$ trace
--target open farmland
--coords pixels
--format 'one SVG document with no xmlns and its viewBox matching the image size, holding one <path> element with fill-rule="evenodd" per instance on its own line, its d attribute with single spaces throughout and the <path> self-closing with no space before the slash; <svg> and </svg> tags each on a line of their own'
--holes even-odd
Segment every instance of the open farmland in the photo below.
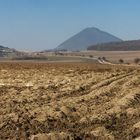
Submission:
<svg viewBox="0 0 140 140">
<path fill-rule="evenodd" d="M 61 53 L 64 55 L 71 56 L 80 56 L 85 57 L 90 56 L 91 58 L 91 56 L 96 58 L 100 57 L 104 57 L 111 62 L 116 63 L 120 62 L 119 61 L 119 59 L 123 59 L 124 61 L 124 63 L 131 63 L 131 64 L 135 62 L 133 61 L 137 58 L 140 58 L 140 51 L 82 51 L 78 52 L 65 52 Z M 47 55 L 49 54 L 48 52 Z"/>
<path fill-rule="evenodd" d="M 109 65 L 94 64 L 89 62 L 87 63 L 55 63 L 11 62 L 1 62 L 0 65 L 0 140 L 7 140 L 5 139 L 14 140 L 67 140 L 115 140 L 131 140 L 140 137 L 140 70 L 139 66 L 133 67 L 117 65 L 113 66 Z"/>
</svg>

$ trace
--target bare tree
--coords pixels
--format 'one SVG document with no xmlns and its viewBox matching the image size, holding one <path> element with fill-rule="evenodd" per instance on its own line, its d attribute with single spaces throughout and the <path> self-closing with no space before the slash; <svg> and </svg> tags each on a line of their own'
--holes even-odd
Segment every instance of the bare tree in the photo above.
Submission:
<svg viewBox="0 0 140 140">
<path fill-rule="evenodd" d="M 122 63 L 120 64 L 124 63 L 124 60 L 123 59 L 119 59 L 119 63 Z"/>
<path fill-rule="evenodd" d="M 134 61 L 136 64 L 140 63 L 140 58 L 135 58 Z"/>
</svg>

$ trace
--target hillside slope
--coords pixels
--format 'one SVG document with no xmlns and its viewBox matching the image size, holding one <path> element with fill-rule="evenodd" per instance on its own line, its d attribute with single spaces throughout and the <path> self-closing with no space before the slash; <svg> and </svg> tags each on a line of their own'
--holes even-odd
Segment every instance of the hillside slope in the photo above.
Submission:
<svg viewBox="0 0 140 140">
<path fill-rule="evenodd" d="M 100 30 L 96 28 L 92 27 L 93 28 L 87 28 L 83 30 L 77 34 L 73 36 L 69 39 L 64 42 L 57 47 L 56 50 L 63 50 L 63 49 L 72 51 L 81 50 L 86 50 L 88 46 L 97 44 L 101 43 L 114 42 L 118 42 L 122 41 L 122 40 L 106 32 Z"/>
<path fill-rule="evenodd" d="M 114 42 L 110 43 L 107 43 L 103 44 L 93 45 L 88 47 L 88 50 L 92 50 L 105 51 L 135 51 L 140 50 L 140 40 L 133 40 L 135 41 L 130 41 L 118 42 L 112 43 Z"/>
<path fill-rule="evenodd" d="M 0 58 L 3 59 L 4 58 L 9 59 L 19 57 L 23 57 L 21 56 L 27 55 L 27 53 L 19 51 L 15 50 L 17 49 L 8 48 L 10 47 L 5 47 L 1 45 L 0 46 Z"/>
</svg>

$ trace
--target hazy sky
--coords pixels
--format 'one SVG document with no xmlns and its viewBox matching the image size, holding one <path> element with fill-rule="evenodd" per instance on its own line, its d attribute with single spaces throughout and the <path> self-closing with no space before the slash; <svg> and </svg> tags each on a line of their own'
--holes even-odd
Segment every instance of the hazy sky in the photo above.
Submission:
<svg viewBox="0 0 140 140">
<path fill-rule="evenodd" d="M 120 38 L 125 40 L 136 39 L 140 39 L 140 0 L 0 0 L 0 44 L 3 45 L 20 50 L 43 50 L 56 47 L 61 43 L 76 33 L 87 27 L 96 27 L 113 34 Z"/>
</svg>

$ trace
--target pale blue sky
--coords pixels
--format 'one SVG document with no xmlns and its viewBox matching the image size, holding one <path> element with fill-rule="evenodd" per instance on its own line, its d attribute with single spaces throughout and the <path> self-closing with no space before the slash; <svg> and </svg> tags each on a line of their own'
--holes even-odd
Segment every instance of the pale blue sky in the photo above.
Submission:
<svg viewBox="0 0 140 140">
<path fill-rule="evenodd" d="M 0 0 L 0 44 L 3 45 L 20 50 L 43 50 L 56 47 L 61 43 L 76 33 L 87 27 L 95 27 L 113 34 L 122 39 L 127 40 L 140 39 L 140 0 Z"/>
</svg>

